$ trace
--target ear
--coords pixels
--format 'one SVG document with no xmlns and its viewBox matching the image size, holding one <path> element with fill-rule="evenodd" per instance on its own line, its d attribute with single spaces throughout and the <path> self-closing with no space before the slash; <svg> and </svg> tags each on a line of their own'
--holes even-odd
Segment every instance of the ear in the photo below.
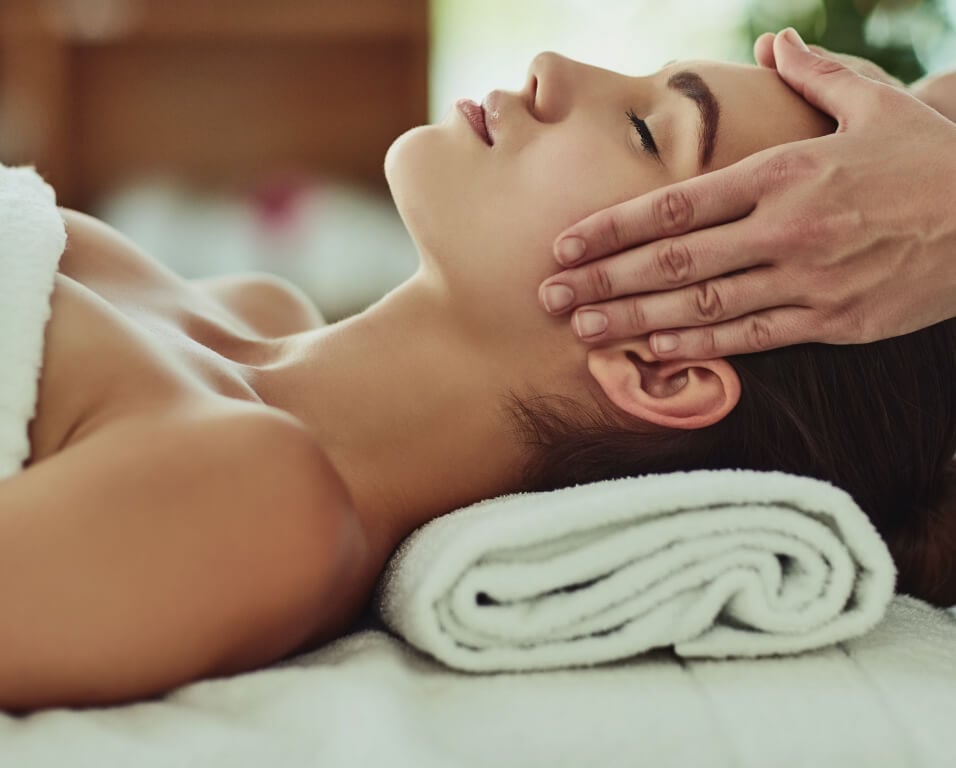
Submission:
<svg viewBox="0 0 956 768">
<path fill-rule="evenodd" d="M 649 345 L 647 336 L 593 348 L 588 351 L 588 369 L 608 398 L 616 407 L 637 418 L 666 427 L 681 429 L 698 429 L 718 422 L 734 408 L 740 399 L 740 381 L 734 368 L 724 359 L 659 361 Z"/>
</svg>

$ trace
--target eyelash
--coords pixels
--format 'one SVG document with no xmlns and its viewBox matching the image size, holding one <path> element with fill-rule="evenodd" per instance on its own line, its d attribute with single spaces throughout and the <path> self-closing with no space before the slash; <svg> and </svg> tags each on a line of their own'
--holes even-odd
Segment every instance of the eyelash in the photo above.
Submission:
<svg viewBox="0 0 956 768">
<path fill-rule="evenodd" d="M 628 109 L 626 114 L 631 124 L 633 125 L 641 139 L 644 150 L 654 155 L 659 157 L 659 152 L 652 135 L 644 120 L 640 119 L 635 113 L 633 109 Z"/>
</svg>

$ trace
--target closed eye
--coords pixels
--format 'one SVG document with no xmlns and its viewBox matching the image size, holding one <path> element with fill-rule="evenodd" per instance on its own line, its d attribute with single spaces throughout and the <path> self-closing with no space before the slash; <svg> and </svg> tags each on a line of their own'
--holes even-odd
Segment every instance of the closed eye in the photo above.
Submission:
<svg viewBox="0 0 956 768">
<path fill-rule="evenodd" d="M 643 149 L 660 161 L 660 154 L 655 141 L 645 121 L 638 117 L 633 109 L 628 109 L 626 114 L 630 122 L 634 127 L 641 139 Z"/>
</svg>

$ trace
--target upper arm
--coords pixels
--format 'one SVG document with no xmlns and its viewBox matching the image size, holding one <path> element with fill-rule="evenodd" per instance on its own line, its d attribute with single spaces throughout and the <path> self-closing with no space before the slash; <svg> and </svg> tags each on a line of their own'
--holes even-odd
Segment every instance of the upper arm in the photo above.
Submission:
<svg viewBox="0 0 956 768">
<path fill-rule="evenodd" d="M 270 662 L 340 618 L 329 613 L 349 562 L 361 552 L 362 544 L 345 488 L 320 449 L 303 432 L 280 419 L 253 414 L 238 419 L 234 414 L 173 424 L 118 424 L 0 484 L 0 709 L 110 703 L 157 694 L 199 677 L 233 672 Z"/>
</svg>

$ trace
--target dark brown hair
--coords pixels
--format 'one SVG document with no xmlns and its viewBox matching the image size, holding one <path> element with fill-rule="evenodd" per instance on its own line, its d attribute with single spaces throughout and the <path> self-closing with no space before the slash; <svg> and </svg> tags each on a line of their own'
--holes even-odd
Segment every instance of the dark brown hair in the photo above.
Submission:
<svg viewBox="0 0 956 768">
<path fill-rule="evenodd" d="M 956 402 L 956 319 L 905 335 L 864 345 L 805 344 L 728 358 L 742 382 L 740 402 L 725 418 L 711 426 L 695 430 L 672 430 L 626 416 L 607 404 L 594 411 L 563 399 L 546 396 L 512 401 L 513 413 L 529 448 L 523 491 L 547 490 L 606 479 L 683 470 L 733 468 L 782 471 L 825 480 L 847 491 L 867 514 L 888 545 L 898 569 L 897 590 L 941 606 L 956 605 Z"/>
</svg>

